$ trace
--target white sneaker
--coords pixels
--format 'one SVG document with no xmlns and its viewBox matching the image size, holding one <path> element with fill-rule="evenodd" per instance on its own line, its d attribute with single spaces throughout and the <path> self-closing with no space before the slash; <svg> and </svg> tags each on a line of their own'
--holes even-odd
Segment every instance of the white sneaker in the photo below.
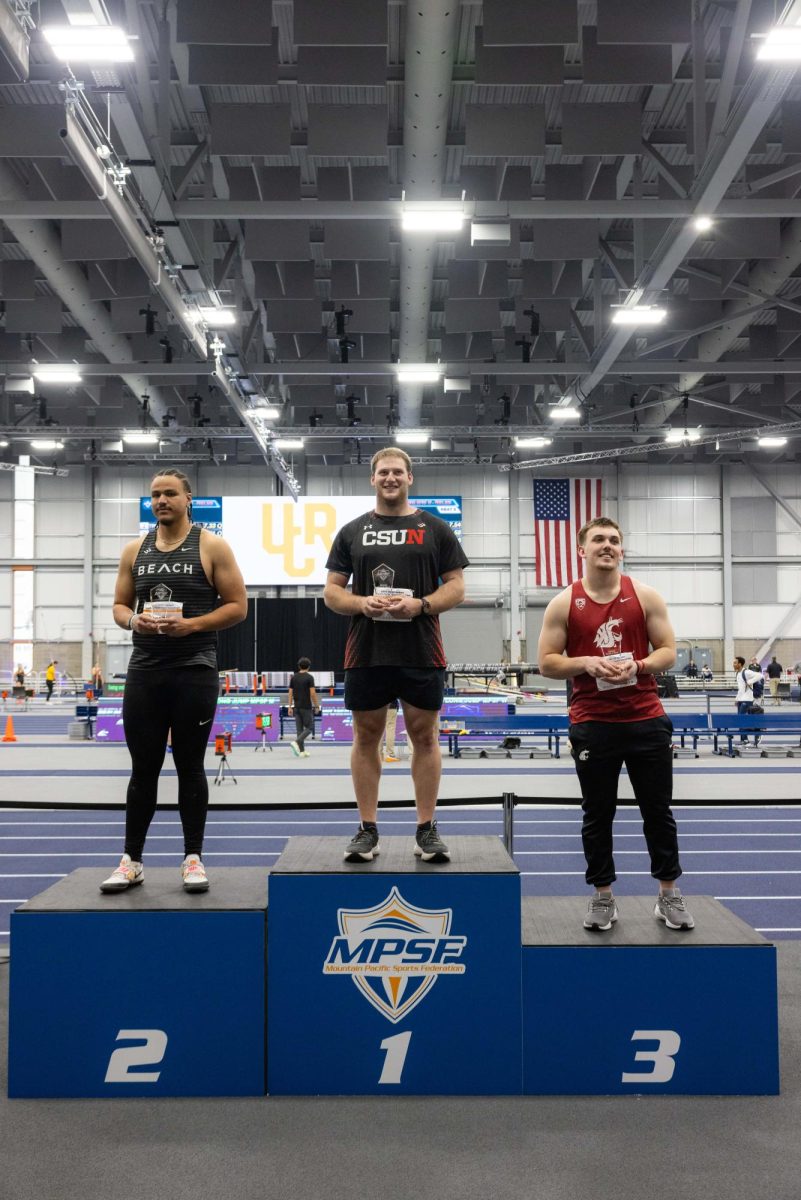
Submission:
<svg viewBox="0 0 801 1200">
<path fill-rule="evenodd" d="M 181 868 L 184 890 L 188 892 L 200 892 L 209 890 L 209 881 L 202 862 L 197 854 L 191 854 L 184 859 Z"/>
<path fill-rule="evenodd" d="M 297 757 L 301 756 L 302 752 L 300 747 L 297 741 L 294 740 L 290 742 L 290 747 L 294 755 Z"/>
<path fill-rule="evenodd" d="M 118 866 L 107 879 L 100 884 L 100 892 L 121 892 L 131 886 L 143 883 L 144 876 L 142 863 L 133 861 L 129 855 L 123 854 Z"/>
</svg>

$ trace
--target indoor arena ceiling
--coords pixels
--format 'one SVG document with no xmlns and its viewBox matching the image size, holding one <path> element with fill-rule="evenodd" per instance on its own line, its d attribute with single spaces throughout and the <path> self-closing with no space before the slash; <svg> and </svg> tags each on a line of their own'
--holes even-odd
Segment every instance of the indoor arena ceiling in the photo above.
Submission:
<svg viewBox="0 0 801 1200">
<path fill-rule="evenodd" d="M 795 63 L 770 59 L 773 27 L 786 50 L 801 19 L 801 0 L 419 0 L 165 0 L 0 0 L 0 224 L 2 269 L 0 467 L 27 453 L 41 466 L 169 461 L 267 462 L 291 489 L 299 462 L 361 462 L 392 433 L 422 462 L 495 462 L 502 470 L 589 456 L 760 462 L 796 458 L 801 447 L 801 81 Z M 127 62 L 86 62 L 98 26 L 121 26 Z M 403 368 L 434 368 L 430 381 L 403 378 Z M 438 232 L 406 228 L 434 218 L 452 225 Z M 157 440 L 136 445 L 122 436 L 151 430 Z M 53 379 L 53 366 L 72 368 L 73 382 Z"/>
</svg>

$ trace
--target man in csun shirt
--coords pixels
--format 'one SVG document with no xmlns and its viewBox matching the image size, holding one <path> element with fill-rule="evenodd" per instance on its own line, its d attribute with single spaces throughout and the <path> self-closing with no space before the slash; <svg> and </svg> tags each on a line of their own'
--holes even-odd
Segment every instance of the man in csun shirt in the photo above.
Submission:
<svg viewBox="0 0 801 1200">
<path fill-rule="evenodd" d="M 658 698 L 654 675 L 670 668 L 676 660 L 675 639 L 663 597 L 653 589 L 622 574 L 623 545 L 620 527 L 607 517 L 597 517 L 578 531 L 578 551 L 585 564 L 585 575 L 552 600 L 546 610 L 538 648 L 538 665 L 543 676 L 573 681 L 569 708 L 571 745 L 583 798 L 582 840 L 587 863 L 586 882 L 595 888 L 583 925 L 590 930 L 608 930 L 619 916 L 611 885 L 616 880 L 612 832 L 620 770 L 625 763 L 642 817 L 652 875 L 661 884 L 653 915 L 672 929 L 691 929 L 695 924 L 675 883 L 681 874 L 676 827 L 670 806 L 672 795 L 672 725 Z"/>
<path fill-rule="evenodd" d="M 380 848 L 376 821 L 381 763 L 380 747 L 388 704 L 397 698 L 402 705 L 407 732 L 413 746 L 412 772 L 418 820 L 415 851 L 424 861 L 443 862 L 449 860 L 449 850 L 438 834 L 435 814 L 442 760 L 438 740 L 438 716 L 444 693 L 446 660 L 440 635 L 439 614 L 457 606 L 464 597 L 463 568 L 470 564 L 446 521 L 409 505 L 409 488 L 413 480 L 410 457 L 392 446 L 376 452 L 371 463 L 371 483 L 377 496 L 374 510 L 345 525 L 336 535 L 327 563 L 329 573 L 324 594 L 326 606 L 351 618 L 345 657 L 345 705 L 353 711 L 352 774 L 361 823 L 345 852 L 347 862 L 371 861 Z"/>
</svg>

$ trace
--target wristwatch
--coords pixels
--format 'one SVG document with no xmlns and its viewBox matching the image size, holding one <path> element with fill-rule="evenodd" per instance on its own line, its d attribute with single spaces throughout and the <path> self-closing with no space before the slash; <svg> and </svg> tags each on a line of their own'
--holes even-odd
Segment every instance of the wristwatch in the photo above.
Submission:
<svg viewBox="0 0 801 1200">
<path fill-rule="evenodd" d="M 430 601 L 425 597 L 421 597 L 421 616 L 431 614 L 431 608 Z"/>
</svg>

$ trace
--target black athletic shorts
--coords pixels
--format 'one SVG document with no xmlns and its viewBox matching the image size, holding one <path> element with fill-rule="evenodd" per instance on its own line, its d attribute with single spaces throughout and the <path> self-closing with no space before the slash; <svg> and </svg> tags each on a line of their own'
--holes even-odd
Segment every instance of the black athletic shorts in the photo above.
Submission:
<svg viewBox="0 0 801 1200">
<path fill-rule="evenodd" d="M 389 666 L 385 667 L 354 668 L 345 671 L 345 683 L 344 698 L 345 705 L 349 710 L 366 711 L 379 709 L 398 699 L 423 710 L 440 711 L 443 702 L 446 676 L 445 669 L 425 669 Z"/>
</svg>

